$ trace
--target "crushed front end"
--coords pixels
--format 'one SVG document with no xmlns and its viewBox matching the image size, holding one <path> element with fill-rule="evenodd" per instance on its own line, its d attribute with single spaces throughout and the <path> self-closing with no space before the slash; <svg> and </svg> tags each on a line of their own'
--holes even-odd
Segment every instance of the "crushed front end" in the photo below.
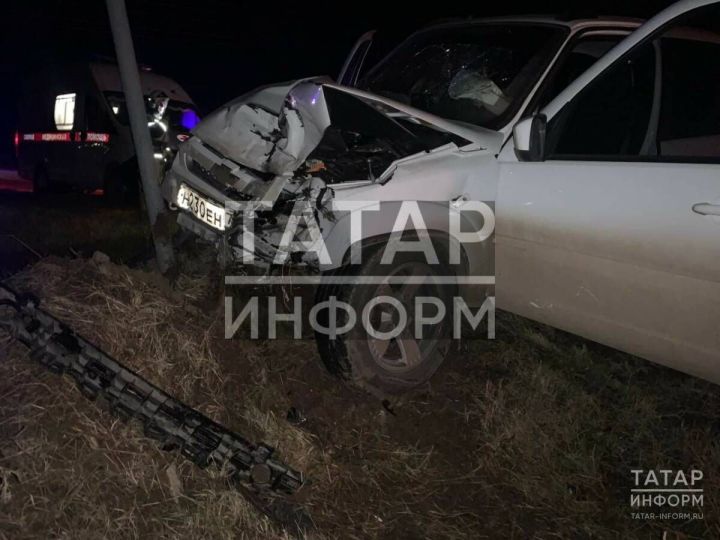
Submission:
<svg viewBox="0 0 720 540">
<path fill-rule="evenodd" d="M 268 86 L 229 103 L 205 118 L 193 131 L 193 136 L 182 145 L 163 183 L 163 195 L 172 208 L 177 209 L 180 226 L 215 244 L 230 262 L 267 267 L 274 264 L 292 264 L 316 269 L 322 266 L 318 252 L 307 248 L 321 241 L 334 220 L 331 202 L 338 190 L 375 184 L 383 185 L 391 179 L 397 162 L 426 154 L 442 146 L 458 147 L 471 144 L 475 135 L 485 135 L 479 129 L 452 123 L 381 97 L 336 85 L 326 79 L 306 79 L 288 84 Z M 303 217 L 313 219 L 319 228 L 308 227 Z"/>
</svg>

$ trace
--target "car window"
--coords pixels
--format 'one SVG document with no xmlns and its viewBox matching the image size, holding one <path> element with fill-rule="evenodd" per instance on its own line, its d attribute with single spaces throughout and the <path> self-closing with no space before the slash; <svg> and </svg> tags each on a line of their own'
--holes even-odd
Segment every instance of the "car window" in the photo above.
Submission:
<svg viewBox="0 0 720 540">
<path fill-rule="evenodd" d="M 549 77 L 542 90 L 541 95 L 534 110 L 540 109 L 546 105 L 613 47 L 623 39 L 625 35 L 600 35 L 594 34 L 579 37 L 575 42 L 570 45 L 568 50 L 564 52 Z"/>
<path fill-rule="evenodd" d="M 617 62 L 582 91 L 552 119 L 548 127 L 547 147 L 549 159 L 637 160 L 676 161 L 720 161 L 720 7 L 713 5 L 695 11 L 636 48 L 628 55 Z"/>
<path fill-rule="evenodd" d="M 162 115 L 167 121 L 170 126 L 177 127 L 181 127 L 187 130 L 193 129 L 199 122 L 199 116 L 195 109 L 194 105 L 173 100 L 168 99 Z M 129 119 L 124 94 L 121 92 L 107 91 L 103 93 L 111 110 L 121 125 L 129 125 Z M 146 111 L 149 117 L 153 117 L 156 111 L 157 105 L 157 100 L 151 96 L 145 96 L 145 101 Z"/>
<path fill-rule="evenodd" d="M 106 108 L 95 95 L 88 93 L 85 97 L 84 103 L 85 107 L 85 129 L 89 131 L 97 131 L 101 132 L 114 133 L 115 130 Z"/>
<path fill-rule="evenodd" d="M 77 93 L 69 93 L 56 96 L 54 108 L 54 119 L 57 129 L 61 131 L 68 131 L 73 129 L 75 119 L 76 101 Z"/>
<path fill-rule="evenodd" d="M 446 118 L 474 124 L 493 129 L 500 129 L 515 114 L 532 88 L 566 39 L 567 29 L 561 26 L 516 24 L 465 24 L 438 27 L 416 34 L 397 48 L 360 81 L 360 87 Z"/>
<path fill-rule="evenodd" d="M 658 155 L 668 158 L 679 157 L 720 158 L 720 39 L 713 42 L 668 37 L 662 40 L 662 63 L 663 69 L 662 106 L 658 134 Z"/>
<path fill-rule="evenodd" d="M 639 156 L 649 126 L 654 94 L 655 68 L 655 50 L 652 44 L 647 44 L 631 58 L 618 63 L 588 87 L 554 118 L 550 125 L 549 147 L 551 156 L 558 159 L 573 158 Z"/>
</svg>

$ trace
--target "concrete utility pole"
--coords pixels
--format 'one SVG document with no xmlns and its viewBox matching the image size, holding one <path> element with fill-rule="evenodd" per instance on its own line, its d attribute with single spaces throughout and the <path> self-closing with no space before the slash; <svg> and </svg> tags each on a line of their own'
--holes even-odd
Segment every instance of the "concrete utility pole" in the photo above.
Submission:
<svg viewBox="0 0 720 540">
<path fill-rule="evenodd" d="M 170 229 L 170 216 L 167 211 L 159 188 L 159 169 L 154 157 L 145 104 L 126 8 L 125 0 L 106 0 L 115 47 L 136 153 L 154 244 L 158 266 L 163 275 L 175 269 L 175 260 Z"/>
</svg>

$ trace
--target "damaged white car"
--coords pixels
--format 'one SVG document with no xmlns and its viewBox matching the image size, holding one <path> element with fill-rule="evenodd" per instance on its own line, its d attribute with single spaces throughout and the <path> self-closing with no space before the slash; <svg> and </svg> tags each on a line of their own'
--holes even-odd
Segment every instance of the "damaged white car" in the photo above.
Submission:
<svg viewBox="0 0 720 540">
<path fill-rule="evenodd" d="M 547 18 L 503 18 L 445 23 L 417 32 L 373 68 L 361 74 L 371 35 L 358 42 L 337 83 L 323 77 L 264 87 L 223 106 L 201 122 L 179 152 L 163 183 L 164 196 L 178 212 L 179 225 L 214 243 L 228 261 L 259 266 L 286 265 L 335 276 L 357 262 L 351 255 L 361 251 L 360 275 L 495 276 L 498 307 L 720 383 L 720 73 L 720 10 L 716 1 L 687 0 L 670 7 L 648 22 L 609 18 L 569 21 Z M 425 381 L 441 364 L 447 348 L 441 323 L 437 332 L 421 340 L 405 334 L 384 339 L 372 335 L 358 341 L 346 336 L 319 340 L 322 358 L 333 370 L 371 389 L 396 393 Z M 397 231 L 397 207 L 407 200 L 445 203 L 444 210 L 424 212 L 421 228 L 444 253 L 459 233 L 448 225 L 447 208 L 461 212 L 464 205 L 478 200 L 495 209 L 493 237 L 462 247 L 459 261 L 439 260 L 440 269 L 429 269 L 422 254 L 404 253 L 391 269 L 381 269 L 382 249 Z M 374 291 L 355 293 L 352 285 L 324 287 L 319 297 L 335 294 L 358 306 L 374 295 L 387 295 L 407 304 L 420 295 L 460 295 L 471 307 L 484 304 L 490 281 L 457 280 L 457 290 L 431 290 L 438 284 L 412 280 L 394 287 L 378 282 Z M 293 227 L 295 238 L 283 238 L 300 200 L 315 215 L 322 239 L 312 227 Z M 338 213 L 337 208 L 369 209 L 372 202 L 384 203 L 376 213 L 367 212 L 359 233 L 351 230 L 352 212 Z M 463 216 L 474 230 L 482 230 L 490 219 L 485 213 Z M 378 325 L 391 324 L 393 315 L 380 312 Z M 322 241 L 323 250 L 310 248 Z"/>
</svg>

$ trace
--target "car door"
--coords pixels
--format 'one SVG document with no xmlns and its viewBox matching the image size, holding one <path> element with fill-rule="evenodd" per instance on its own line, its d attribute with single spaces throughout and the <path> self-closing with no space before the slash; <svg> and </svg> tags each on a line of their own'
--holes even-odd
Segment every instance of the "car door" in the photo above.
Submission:
<svg viewBox="0 0 720 540">
<path fill-rule="evenodd" d="M 662 12 L 606 55 L 543 109 L 548 119 L 545 162 L 518 162 L 511 142 L 502 150 L 497 208 L 496 250 L 497 302 L 500 307 L 666 365 L 720 382 L 720 151 L 720 10 L 717 2 L 698 0 L 681 2 Z"/>
</svg>

